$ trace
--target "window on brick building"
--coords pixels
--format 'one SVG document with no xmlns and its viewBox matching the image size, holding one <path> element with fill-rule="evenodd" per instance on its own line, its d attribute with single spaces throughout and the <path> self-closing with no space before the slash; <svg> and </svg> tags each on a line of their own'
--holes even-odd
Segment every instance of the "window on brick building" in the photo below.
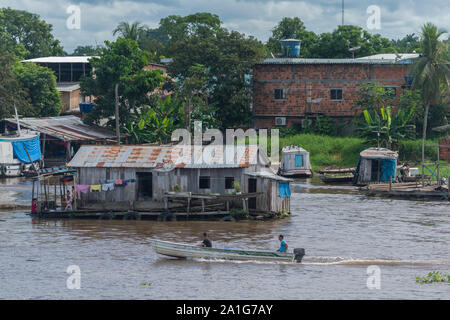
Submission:
<svg viewBox="0 0 450 320">
<path fill-rule="evenodd" d="M 284 88 L 280 88 L 278 89 L 274 89 L 274 99 L 277 100 L 285 100 L 286 98 L 286 91 L 288 91 Z"/>
<path fill-rule="evenodd" d="M 342 100 L 343 95 L 342 93 L 342 89 L 330 89 L 330 100 L 334 100 L 338 101 Z"/>
</svg>

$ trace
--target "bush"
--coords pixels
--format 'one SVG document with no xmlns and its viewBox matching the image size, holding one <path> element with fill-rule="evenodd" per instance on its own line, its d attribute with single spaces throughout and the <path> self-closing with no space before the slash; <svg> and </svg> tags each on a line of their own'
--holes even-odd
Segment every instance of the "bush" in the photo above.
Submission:
<svg viewBox="0 0 450 320">
<path fill-rule="evenodd" d="M 234 208 L 230 210 L 230 215 L 236 220 L 245 220 L 249 219 L 249 213 L 242 209 L 238 209 Z"/>
<path fill-rule="evenodd" d="M 403 161 L 408 160 L 417 160 L 417 162 L 421 162 L 422 146 L 422 140 L 403 140 L 405 141 L 400 141 L 398 149 L 399 153 L 399 159 Z M 433 147 L 425 147 L 425 158 L 434 161 L 437 159 L 437 148 Z M 437 146 L 438 142 L 431 140 L 426 140 L 425 145 L 433 144 Z"/>
</svg>

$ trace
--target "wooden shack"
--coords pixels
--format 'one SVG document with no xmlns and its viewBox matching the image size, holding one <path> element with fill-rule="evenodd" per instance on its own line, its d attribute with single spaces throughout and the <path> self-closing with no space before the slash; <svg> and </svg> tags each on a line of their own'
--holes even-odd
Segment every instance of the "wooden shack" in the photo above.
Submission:
<svg viewBox="0 0 450 320">
<path fill-rule="evenodd" d="M 287 146 L 282 148 L 282 157 L 281 164 L 279 170 L 279 174 L 283 176 L 298 177 L 308 177 L 312 175 L 309 152 L 299 146 Z"/>
<path fill-rule="evenodd" d="M 86 145 L 81 147 L 68 166 L 77 170 L 77 190 L 89 188 L 89 192 L 79 194 L 80 206 L 84 208 L 101 208 L 105 210 L 130 209 L 143 211 L 166 207 L 168 193 L 173 197 L 173 192 L 184 194 L 217 196 L 221 195 L 258 193 L 257 197 L 245 197 L 244 209 L 278 213 L 290 211 L 288 196 L 284 193 L 281 199 L 278 194 L 279 188 L 275 182 L 279 178 L 271 171 L 269 158 L 256 146 L 209 146 L 203 147 L 163 145 Z M 289 178 L 281 182 L 288 183 L 287 188 L 289 190 Z M 236 191 L 236 181 L 241 189 Z M 90 191 L 94 185 L 93 193 Z"/>
<path fill-rule="evenodd" d="M 395 181 L 396 177 L 396 169 L 398 156 L 397 152 L 384 148 L 370 148 L 361 152 L 355 174 L 355 184 L 359 185 L 363 185 L 371 183 L 389 182 L 389 180 Z"/>
</svg>

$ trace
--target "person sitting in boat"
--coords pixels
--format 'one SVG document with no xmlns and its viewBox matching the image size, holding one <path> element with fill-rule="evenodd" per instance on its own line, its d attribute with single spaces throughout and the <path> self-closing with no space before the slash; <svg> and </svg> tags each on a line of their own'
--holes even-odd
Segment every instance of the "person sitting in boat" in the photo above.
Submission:
<svg viewBox="0 0 450 320">
<path fill-rule="evenodd" d="M 66 202 L 66 206 L 64 210 L 64 211 L 68 211 L 70 209 L 72 211 L 73 211 L 72 204 L 73 199 L 71 194 L 69 190 L 67 191 Z"/>
<path fill-rule="evenodd" d="M 277 251 L 281 253 L 287 253 L 288 245 L 284 239 L 284 236 L 283 235 L 279 235 L 278 240 L 279 238 L 280 243 L 280 247 Z"/>
<path fill-rule="evenodd" d="M 400 174 L 401 182 L 405 181 L 405 179 L 408 175 L 409 169 L 409 167 L 407 163 L 405 163 L 400 169 Z"/>
<path fill-rule="evenodd" d="M 203 239 L 202 243 L 201 243 L 196 246 L 203 247 L 212 247 L 212 243 L 209 239 L 206 232 L 204 233 L 203 234 Z"/>
</svg>

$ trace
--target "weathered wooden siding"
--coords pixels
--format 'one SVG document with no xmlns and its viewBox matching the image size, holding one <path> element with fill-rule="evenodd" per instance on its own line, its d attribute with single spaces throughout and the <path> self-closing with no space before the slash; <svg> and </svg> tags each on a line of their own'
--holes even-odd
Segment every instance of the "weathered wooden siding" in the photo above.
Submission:
<svg viewBox="0 0 450 320">
<path fill-rule="evenodd" d="M 288 153 L 283 153 L 282 157 L 283 165 L 284 170 L 299 169 L 310 169 L 310 164 L 309 153 L 305 153 L 297 152 L 299 153 L 290 152 Z M 296 164 L 296 155 L 302 155 L 303 157 L 303 166 L 301 167 L 297 167 Z"/>
</svg>

